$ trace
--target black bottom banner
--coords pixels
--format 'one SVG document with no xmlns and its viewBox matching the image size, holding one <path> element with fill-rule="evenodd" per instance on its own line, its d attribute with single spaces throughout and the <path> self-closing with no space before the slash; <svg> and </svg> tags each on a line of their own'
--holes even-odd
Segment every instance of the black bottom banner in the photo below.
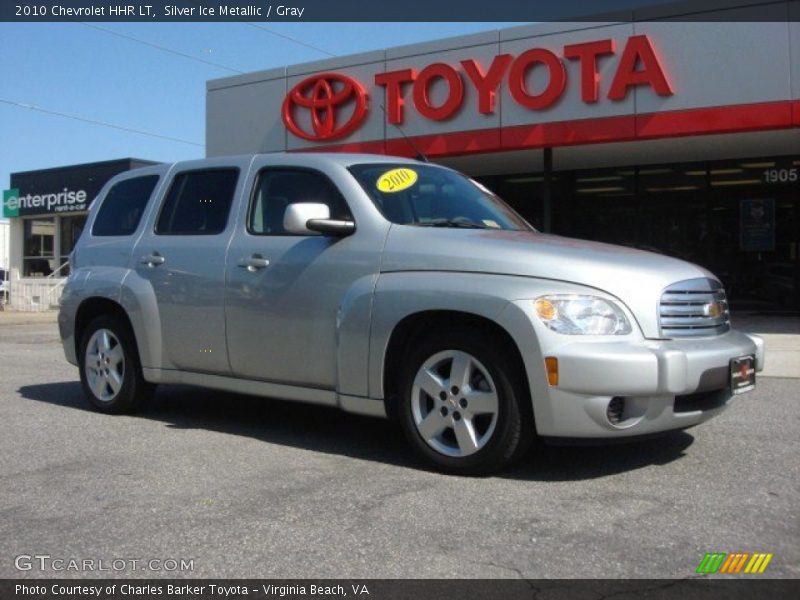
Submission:
<svg viewBox="0 0 800 600">
<path fill-rule="evenodd" d="M 87 599 L 114 600 L 221 600 L 235 600 L 246 598 L 257 600 L 335 600 L 345 598 L 352 600 L 460 600 L 464 599 L 489 600 L 549 600 L 572 599 L 601 600 L 609 598 L 619 600 L 675 598 L 690 599 L 744 598 L 755 599 L 800 598 L 800 580 L 760 579 L 723 579 L 700 577 L 691 579 L 636 580 L 527 580 L 523 579 L 475 580 L 381 580 L 377 579 L 287 580 L 218 580 L 208 579 L 180 580 L 158 579 L 142 580 L 102 579 L 72 579 L 54 580 L 8 579 L 0 580 L 0 600 L 80 600 Z"/>
</svg>

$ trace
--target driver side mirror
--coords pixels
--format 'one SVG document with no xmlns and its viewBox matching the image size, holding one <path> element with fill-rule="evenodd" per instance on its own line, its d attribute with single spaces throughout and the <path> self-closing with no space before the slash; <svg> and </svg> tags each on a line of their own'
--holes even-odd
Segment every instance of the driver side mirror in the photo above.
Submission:
<svg viewBox="0 0 800 600">
<path fill-rule="evenodd" d="M 355 230 L 355 223 L 352 221 L 334 220 L 330 218 L 330 209 L 326 204 L 318 203 L 295 203 L 287 206 L 284 218 L 284 230 L 289 233 L 300 235 L 308 235 L 321 234 L 342 237 L 352 234 Z"/>
</svg>

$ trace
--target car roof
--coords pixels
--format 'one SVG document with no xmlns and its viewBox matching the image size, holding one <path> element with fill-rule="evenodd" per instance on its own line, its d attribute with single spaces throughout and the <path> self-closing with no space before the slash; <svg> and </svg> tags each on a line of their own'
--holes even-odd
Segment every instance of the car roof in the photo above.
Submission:
<svg viewBox="0 0 800 600">
<path fill-rule="evenodd" d="M 390 155 L 361 153 L 317 152 L 282 152 L 245 154 L 209 157 L 179 161 L 172 163 L 161 163 L 137 168 L 122 172 L 114 177 L 114 181 L 152 174 L 164 175 L 171 170 L 201 169 L 207 164 L 218 166 L 227 162 L 235 163 L 241 165 L 248 163 L 258 157 L 270 157 L 275 159 L 276 164 L 316 167 L 335 165 L 346 167 L 356 164 L 371 163 L 378 163 L 420 165 L 429 164 L 415 159 Z"/>
<path fill-rule="evenodd" d="M 239 162 L 249 161 L 256 158 L 274 158 L 276 163 L 281 164 L 293 163 L 302 166 L 311 166 L 325 164 L 333 164 L 347 167 L 359 163 L 426 164 L 409 158 L 379 154 L 326 152 L 299 152 L 285 152 L 263 153 L 208 157 L 201 159 L 182 161 L 173 164 L 182 167 L 186 166 L 201 167 L 205 161 L 212 162 L 217 164 L 224 161 Z"/>
</svg>

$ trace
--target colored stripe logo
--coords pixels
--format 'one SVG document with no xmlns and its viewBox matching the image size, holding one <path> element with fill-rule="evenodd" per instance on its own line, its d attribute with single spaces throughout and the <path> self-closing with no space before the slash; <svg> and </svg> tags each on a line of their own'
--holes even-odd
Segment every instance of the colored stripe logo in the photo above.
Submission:
<svg viewBox="0 0 800 600">
<path fill-rule="evenodd" d="M 769 563 L 773 557 L 773 553 L 756 553 L 739 552 L 735 553 L 706 553 L 697 568 L 696 573 L 703 574 L 713 574 L 717 573 L 726 574 L 759 574 L 764 573 Z"/>
</svg>

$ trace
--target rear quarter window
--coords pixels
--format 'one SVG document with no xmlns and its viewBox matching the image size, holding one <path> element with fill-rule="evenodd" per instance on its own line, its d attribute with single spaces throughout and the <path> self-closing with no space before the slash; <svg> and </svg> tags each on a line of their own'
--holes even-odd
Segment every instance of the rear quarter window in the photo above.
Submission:
<svg viewBox="0 0 800 600">
<path fill-rule="evenodd" d="M 124 180 L 114 185 L 106 195 L 95 219 L 92 229 L 92 236 L 125 236 L 133 234 L 136 230 L 154 189 L 159 179 L 159 175 L 148 175 Z"/>
</svg>

